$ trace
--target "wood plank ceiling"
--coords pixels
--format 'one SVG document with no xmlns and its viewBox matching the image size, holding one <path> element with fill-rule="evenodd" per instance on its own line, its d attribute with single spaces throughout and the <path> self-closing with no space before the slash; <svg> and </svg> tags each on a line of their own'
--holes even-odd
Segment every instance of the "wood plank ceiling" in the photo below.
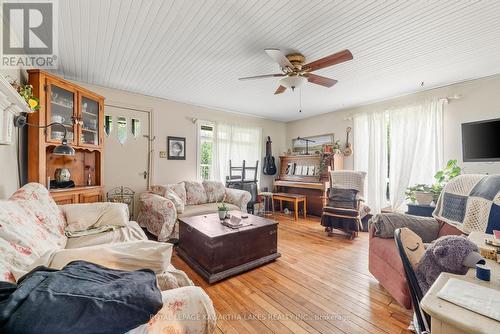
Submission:
<svg viewBox="0 0 500 334">
<path fill-rule="evenodd" d="M 57 72 L 66 78 L 219 109 L 246 113 L 282 121 L 289 121 L 464 80 L 500 73 L 500 1 L 490 0 L 361 0 L 339 1 L 311 0 L 303 1 L 263 0 L 179 0 L 175 1 L 147 0 L 74 0 L 59 2 L 59 67 Z M 353 52 L 354 60 L 315 73 L 340 80 L 336 86 L 328 89 L 307 83 L 302 89 L 302 113 L 298 113 L 299 91 L 273 95 L 278 85 L 278 78 L 241 82 L 237 77 L 278 72 L 278 68 L 262 50 L 269 47 L 301 52 L 311 61 L 347 48 Z"/>
</svg>

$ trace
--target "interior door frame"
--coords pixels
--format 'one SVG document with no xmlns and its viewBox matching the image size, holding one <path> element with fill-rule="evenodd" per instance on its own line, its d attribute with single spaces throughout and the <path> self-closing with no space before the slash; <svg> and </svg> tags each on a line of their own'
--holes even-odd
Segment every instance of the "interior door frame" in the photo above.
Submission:
<svg viewBox="0 0 500 334">
<path fill-rule="evenodd" d="M 153 161 L 154 153 L 154 141 L 155 139 L 153 125 L 153 115 L 154 117 L 153 109 L 145 107 L 117 102 L 112 100 L 105 100 L 104 107 L 111 107 L 124 109 L 133 111 L 146 113 L 148 118 L 148 134 L 141 134 L 147 138 L 148 146 L 148 152 L 147 171 L 148 173 L 146 181 L 147 181 L 146 186 L 147 190 L 149 190 L 151 185 L 151 180 L 153 179 L 154 167 Z M 104 114 L 106 114 L 106 109 L 104 109 Z"/>
</svg>

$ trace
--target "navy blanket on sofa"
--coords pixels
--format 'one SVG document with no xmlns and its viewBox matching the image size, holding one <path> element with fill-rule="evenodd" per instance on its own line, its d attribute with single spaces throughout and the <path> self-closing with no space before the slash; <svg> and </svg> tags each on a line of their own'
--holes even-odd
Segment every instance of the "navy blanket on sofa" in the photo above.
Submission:
<svg viewBox="0 0 500 334">
<path fill-rule="evenodd" d="M 113 270 L 86 261 L 73 261 L 60 270 L 55 270 L 40 266 L 24 276 L 15 284 L 4 282 L 0 285 L 0 332 L 7 333 L 123 333 L 149 321 L 151 317 L 159 311 L 162 306 L 161 293 L 157 286 L 155 273 L 147 269 L 132 271 Z"/>
</svg>

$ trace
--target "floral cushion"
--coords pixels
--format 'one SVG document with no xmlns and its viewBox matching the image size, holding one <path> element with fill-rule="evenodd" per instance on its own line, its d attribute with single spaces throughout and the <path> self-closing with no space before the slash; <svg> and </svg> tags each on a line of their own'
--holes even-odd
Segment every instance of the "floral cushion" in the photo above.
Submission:
<svg viewBox="0 0 500 334">
<path fill-rule="evenodd" d="M 203 186 L 207 195 L 208 201 L 208 203 L 222 202 L 224 199 L 226 191 L 224 184 L 220 182 L 216 181 L 203 181 Z"/>
<path fill-rule="evenodd" d="M 64 216 L 50 196 L 48 192 L 42 185 L 31 183 L 20 189 L 7 201 L 0 201 L 0 254 L 2 254 L 0 262 L 0 278 L 9 281 L 15 281 L 14 276 L 26 270 L 34 261 L 46 252 L 55 248 L 64 248 L 67 239 L 64 234 L 64 227 L 65 223 Z"/>
<path fill-rule="evenodd" d="M 172 190 L 168 188 L 167 189 L 166 193 L 164 197 L 172 201 L 176 209 L 177 213 L 182 213 L 184 212 L 184 208 L 185 206 L 183 201 L 177 194 L 177 193 Z"/>
<path fill-rule="evenodd" d="M 202 183 L 198 182 L 186 181 L 185 183 L 184 181 L 186 192 L 186 204 L 189 205 L 194 205 L 203 204 L 208 202 L 208 199 L 207 194 L 204 187 Z"/>
<path fill-rule="evenodd" d="M 180 182 L 175 184 L 155 185 L 151 187 L 151 192 L 158 195 L 165 197 L 166 197 L 167 193 L 167 190 L 171 190 L 171 191 L 175 192 L 185 205 L 186 203 L 186 191 L 185 184 L 184 182 Z"/>
</svg>

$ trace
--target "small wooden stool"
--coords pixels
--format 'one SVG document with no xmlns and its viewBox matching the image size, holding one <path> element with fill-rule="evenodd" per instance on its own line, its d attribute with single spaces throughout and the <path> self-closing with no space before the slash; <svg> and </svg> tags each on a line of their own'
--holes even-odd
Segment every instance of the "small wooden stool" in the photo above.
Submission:
<svg viewBox="0 0 500 334">
<path fill-rule="evenodd" d="M 280 202 L 280 210 L 281 212 L 283 208 L 282 201 L 294 203 L 294 208 L 295 220 L 298 220 L 298 211 L 299 203 L 302 202 L 303 204 L 303 211 L 304 219 L 308 218 L 307 217 L 307 199 L 305 195 L 286 193 L 274 193 L 273 196 L 273 201 L 275 200 L 279 200 Z"/>
<path fill-rule="evenodd" d="M 262 206 L 259 211 L 260 211 L 261 215 L 266 216 L 273 215 L 274 213 L 274 208 L 273 193 L 271 192 L 261 192 L 257 195 L 261 196 L 263 202 L 260 204 L 263 205 L 263 209 Z"/>
</svg>

